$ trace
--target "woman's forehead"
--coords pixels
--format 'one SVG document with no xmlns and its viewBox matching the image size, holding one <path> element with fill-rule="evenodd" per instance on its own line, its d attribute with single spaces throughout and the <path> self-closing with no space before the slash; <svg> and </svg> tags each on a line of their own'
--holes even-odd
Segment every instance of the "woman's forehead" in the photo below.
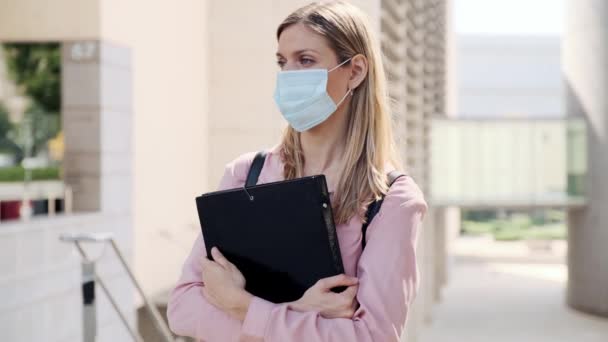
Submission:
<svg viewBox="0 0 608 342">
<path fill-rule="evenodd" d="M 281 55 L 285 57 L 307 51 L 323 55 L 332 52 L 325 38 L 308 27 L 303 24 L 299 23 L 287 27 L 281 34 L 278 41 L 278 48 L 277 55 Z"/>
</svg>

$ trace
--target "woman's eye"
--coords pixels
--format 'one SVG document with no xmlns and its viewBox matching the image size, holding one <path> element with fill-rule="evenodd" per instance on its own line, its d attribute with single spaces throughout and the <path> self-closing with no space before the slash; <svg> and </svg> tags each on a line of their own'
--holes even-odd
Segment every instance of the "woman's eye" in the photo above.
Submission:
<svg viewBox="0 0 608 342">
<path fill-rule="evenodd" d="M 281 60 L 278 60 L 277 63 L 278 66 L 282 68 L 283 68 L 283 67 L 285 64 L 285 62 Z"/>
<path fill-rule="evenodd" d="M 300 61 L 302 65 L 310 65 L 314 63 L 314 60 L 313 60 L 309 58 L 302 58 Z"/>
</svg>

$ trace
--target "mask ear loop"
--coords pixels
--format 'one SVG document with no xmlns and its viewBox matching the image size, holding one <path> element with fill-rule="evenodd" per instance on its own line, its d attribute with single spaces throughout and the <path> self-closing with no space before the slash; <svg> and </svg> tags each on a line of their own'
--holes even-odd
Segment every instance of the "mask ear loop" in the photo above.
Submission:
<svg viewBox="0 0 608 342">
<path fill-rule="evenodd" d="M 328 70 L 328 72 L 330 72 L 338 68 L 346 63 L 352 59 L 352 57 L 349 58 L 341 63 L 332 68 L 333 69 Z"/>
<path fill-rule="evenodd" d="M 353 94 L 353 90 L 351 89 L 350 88 L 340 101 L 336 104 L 336 108 L 340 106 L 340 105 L 349 95 L 352 96 Z"/>
<path fill-rule="evenodd" d="M 339 107 L 342 102 L 346 99 L 349 94 L 352 96 L 353 94 L 353 89 L 348 89 L 347 93 L 346 93 L 340 101 L 336 104 L 336 108 Z M 328 69 L 328 73 L 334 70 L 343 65 L 352 59 L 352 57 L 349 58 L 336 66 L 329 70 Z"/>
</svg>

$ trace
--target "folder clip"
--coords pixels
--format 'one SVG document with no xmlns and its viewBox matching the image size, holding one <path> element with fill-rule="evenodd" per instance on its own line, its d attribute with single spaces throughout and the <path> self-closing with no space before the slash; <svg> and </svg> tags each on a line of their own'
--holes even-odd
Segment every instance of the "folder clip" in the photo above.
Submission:
<svg viewBox="0 0 608 342">
<path fill-rule="evenodd" d="M 247 190 L 246 186 L 243 186 L 243 188 L 248 197 L 249 197 L 250 201 L 253 201 L 254 200 L 254 196 L 250 195 L 248 191 Z"/>
</svg>

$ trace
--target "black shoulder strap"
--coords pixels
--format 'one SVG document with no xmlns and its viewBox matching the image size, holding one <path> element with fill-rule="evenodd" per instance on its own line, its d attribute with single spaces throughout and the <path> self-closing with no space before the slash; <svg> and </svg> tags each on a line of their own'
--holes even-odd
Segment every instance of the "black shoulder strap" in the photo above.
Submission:
<svg viewBox="0 0 608 342">
<path fill-rule="evenodd" d="M 266 156 L 266 151 L 259 151 L 255 156 L 252 163 L 247 176 L 245 184 L 245 187 L 253 186 L 257 184 L 259 176 L 263 167 Z"/>
<path fill-rule="evenodd" d="M 380 199 L 373 202 L 368 206 L 366 213 L 366 221 L 362 227 L 362 249 L 364 249 L 366 244 L 366 235 L 367 229 L 372 220 L 380 210 L 382 203 L 384 198 L 380 198 Z M 389 172 L 387 176 L 388 180 L 388 187 L 390 188 L 395 181 L 402 176 L 406 175 L 396 170 L 392 170 L 394 171 Z"/>
</svg>

